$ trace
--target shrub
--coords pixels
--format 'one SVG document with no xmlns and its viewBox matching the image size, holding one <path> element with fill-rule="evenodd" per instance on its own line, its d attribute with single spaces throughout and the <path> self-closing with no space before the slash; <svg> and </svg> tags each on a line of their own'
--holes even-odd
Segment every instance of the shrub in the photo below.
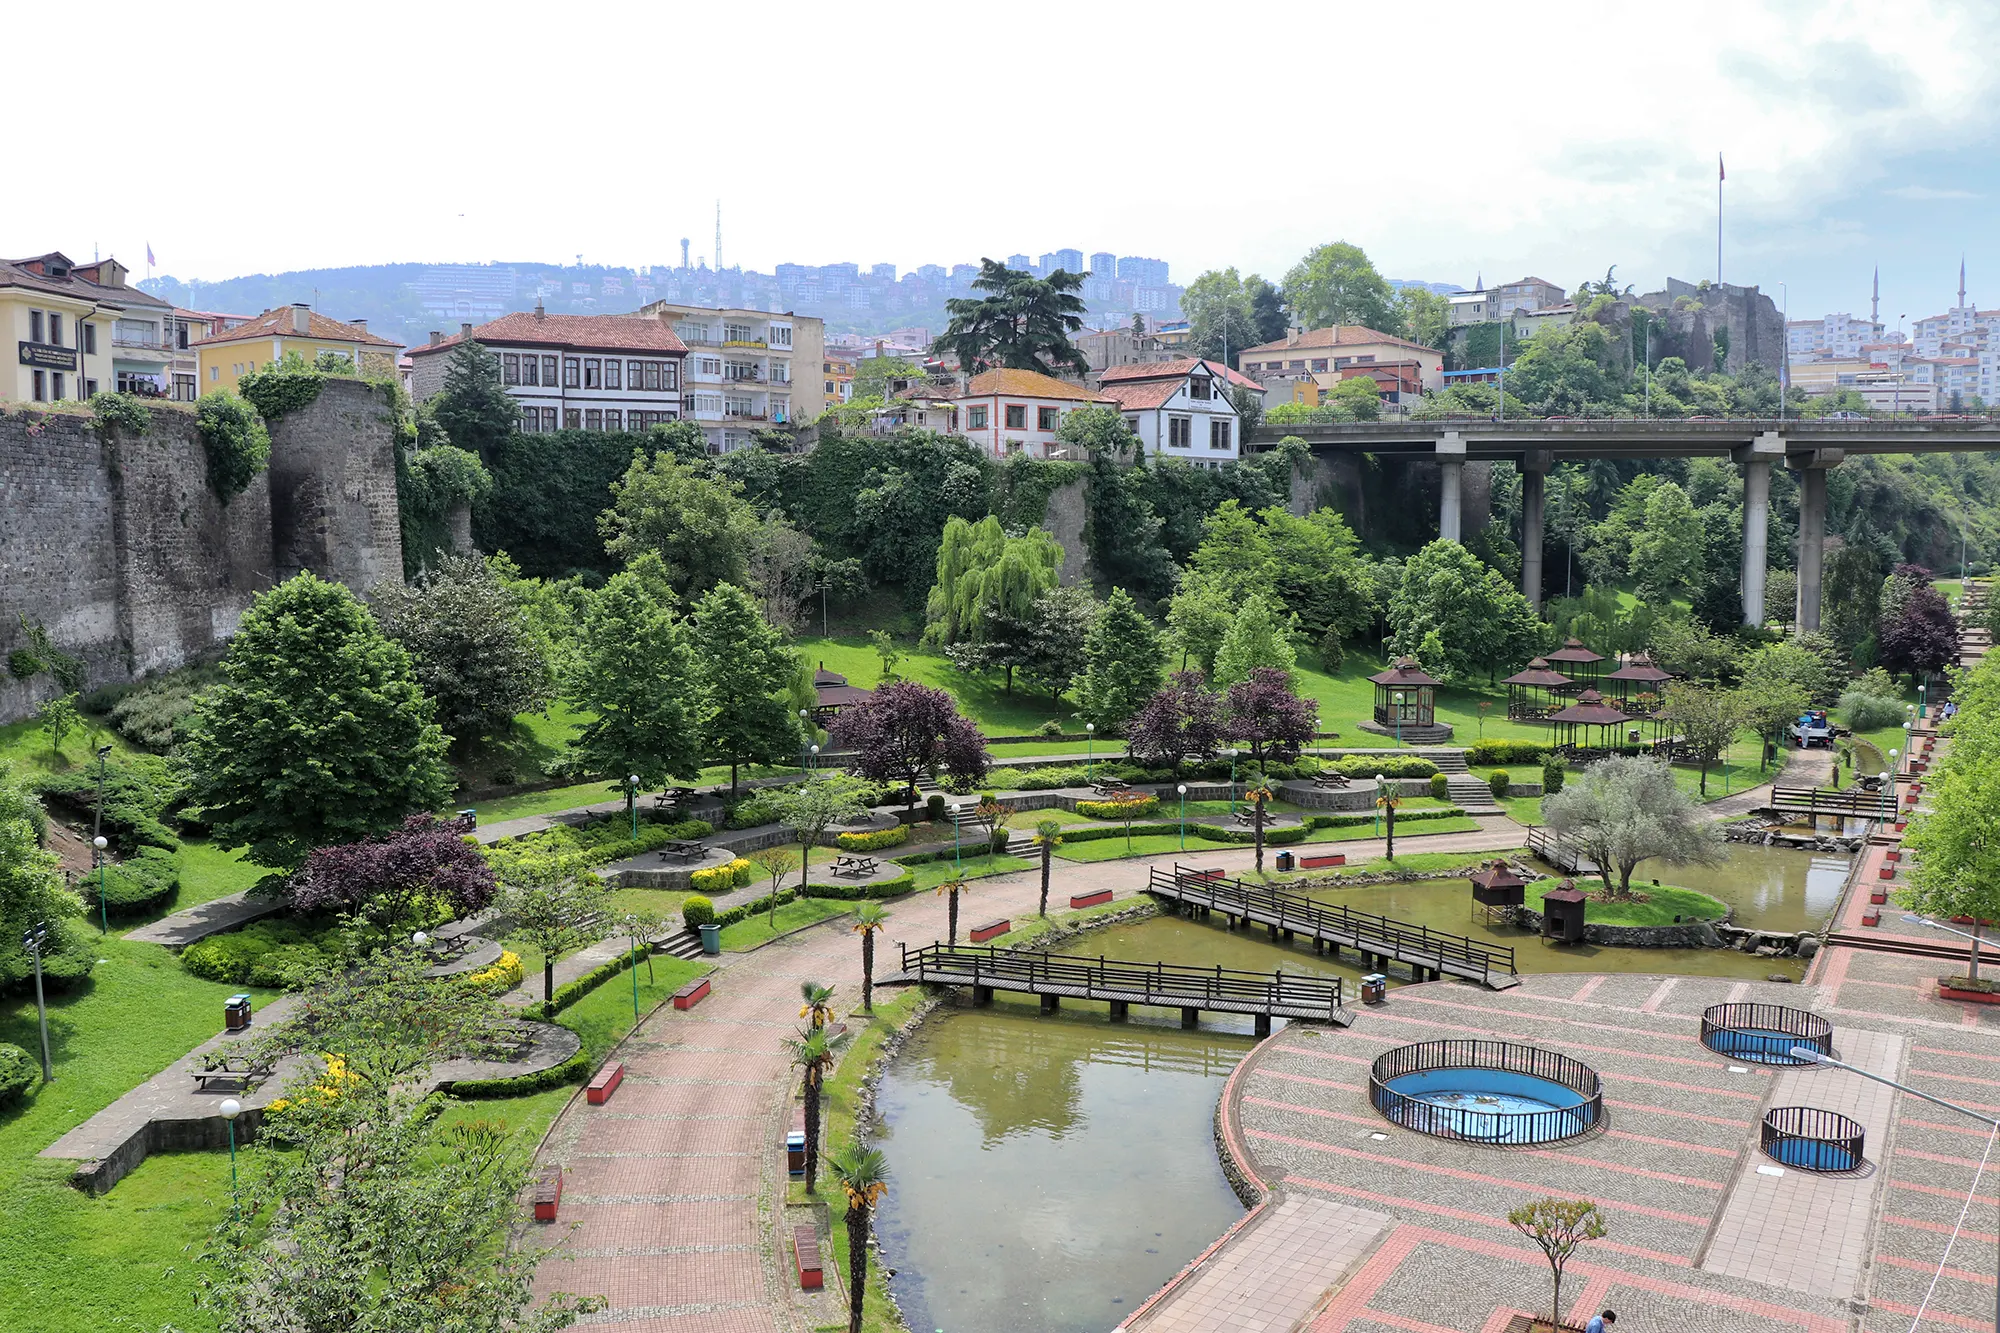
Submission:
<svg viewBox="0 0 2000 1333">
<path fill-rule="evenodd" d="M 1159 803 L 1157 796 L 1147 795 L 1135 800 L 1126 801 L 1100 800 L 1079 800 L 1076 804 L 1076 812 L 1088 818 L 1124 821 L 1128 818 L 1144 818 L 1157 814 Z"/>
<path fill-rule="evenodd" d="M 497 961 L 488 967 L 468 975 L 467 981 L 496 995 L 511 989 L 522 981 L 524 973 L 523 965 L 519 955 L 511 951 L 504 950 Z"/>
<path fill-rule="evenodd" d="M 584 866 L 598 866 L 639 855 L 675 841 L 695 841 L 713 834 L 714 826 L 699 818 L 665 823 L 642 817 L 638 838 L 632 838 L 627 818 L 621 814 L 576 825 L 561 825 L 494 844 L 488 851 L 491 856 L 502 858 L 516 854 L 539 854 L 577 857 Z"/>
<path fill-rule="evenodd" d="M 237 931 L 211 935 L 185 948 L 180 955 L 181 966 L 193 975 L 233 985 L 254 985 L 280 989 L 295 988 L 312 972 L 329 961 L 337 961 L 344 950 L 338 928 L 311 929 L 296 922 L 280 920 L 254 922 Z"/>
<path fill-rule="evenodd" d="M 1542 762 L 1542 784 L 1544 797 L 1555 795 L 1563 789 L 1566 767 L 1564 761 L 1558 756 L 1551 755 Z"/>
<path fill-rule="evenodd" d="M 691 888 L 702 894 L 723 893 L 751 882 L 756 869 L 750 861 L 739 857 L 723 865 L 693 871 L 690 877 Z"/>
<path fill-rule="evenodd" d="M 448 1086 L 451 1097 L 467 1100 L 502 1099 L 518 1097 L 585 1081 L 590 1077 L 594 1062 L 590 1051 L 582 1050 L 562 1064 L 533 1073 L 498 1079 L 457 1081 Z"/>
<path fill-rule="evenodd" d="M 206 666 L 174 671 L 120 692 L 110 703 L 109 716 L 112 727 L 129 741 L 153 750 L 166 750 L 180 740 L 185 722 L 205 691 L 221 679 L 218 667 Z"/>
<path fill-rule="evenodd" d="M 732 830 L 741 830 L 776 823 L 781 818 L 777 802 L 769 795 L 761 793 L 740 802 L 730 810 L 725 821 L 725 827 Z"/>
<path fill-rule="evenodd" d="M 271 446 L 268 431 L 256 407 L 244 399 L 219 389 L 202 396 L 196 408 L 197 430 L 205 451 L 209 486 L 224 503 L 243 491 L 268 464 Z"/>
<path fill-rule="evenodd" d="M 1465 757 L 1468 766 L 1535 763 L 1544 758 L 1549 748 L 1539 742 L 1516 740 L 1482 741 L 1467 748 Z"/>
<path fill-rule="evenodd" d="M 125 862 L 106 866 L 103 871 L 102 897 L 109 915 L 128 916 L 149 913 L 170 903 L 179 888 L 179 862 L 176 855 L 163 849 L 149 846 L 140 848 L 136 857 Z M 77 886 L 87 902 L 99 896 L 98 872 Z"/>
<path fill-rule="evenodd" d="M 1006 851 L 1012 835 L 1010 830 L 1003 826 L 996 826 L 992 831 L 990 837 L 990 845 L 993 854 L 998 855 Z"/>
<path fill-rule="evenodd" d="M 1442 800 L 1448 799 L 1449 793 L 1448 778 L 1442 773 L 1433 773 L 1429 780 L 1429 794 L 1433 799 Z"/>
<path fill-rule="evenodd" d="M 1493 795 L 1497 799 L 1505 797 L 1511 782 L 1510 774 L 1504 769 L 1495 769 L 1489 776 L 1489 786 Z"/>
<path fill-rule="evenodd" d="M 1042 737 L 1051 738 L 1060 738 L 1063 734 L 1060 722 L 1054 718 L 1046 721 L 1037 728 L 1035 734 Z"/>
<path fill-rule="evenodd" d="M 0 1108 L 10 1107 L 23 1099 L 39 1077 L 39 1063 L 20 1047 L 0 1042 Z"/>
<path fill-rule="evenodd" d="M 646 959 L 651 953 L 651 946 L 642 944 L 632 947 L 619 956 L 599 965 L 581 976 L 555 990 L 552 1000 L 540 1006 L 544 1018 L 548 1018 L 575 1003 L 606 982 L 619 975 L 629 967 Z"/>
<path fill-rule="evenodd" d="M 133 855 L 144 845 L 178 852 L 180 837 L 164 822 L 185 797 L 184 781 L 169 761 L 152 755 L 116 756 L 105 765 L 103 832 L 120 854 Z M 42 776 L 36 781 L 37 792 L 86 817 L 95 811 L 98 794 L 95 762 L 62 773 Z"/>
<path fill-rule="evenodd" d="M 151 424 L 151 411 L 133 395 L 120 392 L 98 392 L 89 401 L 98 428 L 116 427 L 135 434 L 145 432 Z"/>
<path fill-rule="evenodd" d="M 682 906 L 684 924 L 691 930 L 717 921 L 713 902 L 708 897 L 696 895 L 686 899 Z"/>
<path fill-rule="evenodd" d="M 934 793 L 926 801 L 927 818 L 933 822 L 938 822 L 945 818 L 947 803 L 943 795 Z"/>
<path fill-rule="evenodd" d="M 1394 778 L 1427 778 L 1438 772 L 1436 765 L 1430 761 L 1414 756 L 1368 755 L 1350 755 L 1340 759 L 1336 766 L 1339 772 L 1351 778 L 1371 778 L 1378 775 Z"/>
<path fill-rule="evenodd" d="M 1857 685 L 1841 693 L 1836 706 L 1842 721 L 1851 731 L 1860 732 L 1872 731 L 1901 724 L 1906 715 L 1904 705 L 1899 699 L 1865 691 Z"/>
<path fill-rule="evenodd" d="M 863 832 L 843 832 L 836 835 L 835 844 L 841 850 L 851 852 L 868 852 L 901 845 L 908 841 L 908 831 L 905 826 L 899 825 L 892 828 Z"/>
</svg>

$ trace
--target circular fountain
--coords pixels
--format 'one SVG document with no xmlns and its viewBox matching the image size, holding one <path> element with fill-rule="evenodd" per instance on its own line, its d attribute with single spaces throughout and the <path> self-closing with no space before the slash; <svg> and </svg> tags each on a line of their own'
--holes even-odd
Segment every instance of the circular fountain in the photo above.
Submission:
<svg viewBox="0 0 2000 1333">
<path fill-rule="evenodd" d="M 1484 1039 L 1451 1039 L 1406 1045 L 1386 1052 L 1374 1061 L 1370 1081 L 1370 1102 L 1391 1122 L 1419 1133 L 1461 1141 L 1499 1145 L 1547 1144 L 1577 1137 L 1600 1124 L 1604 1116 L 1601 1082 L 1596 1071 L 1569 1057 L 1537 1047 Z"/>
</svg>

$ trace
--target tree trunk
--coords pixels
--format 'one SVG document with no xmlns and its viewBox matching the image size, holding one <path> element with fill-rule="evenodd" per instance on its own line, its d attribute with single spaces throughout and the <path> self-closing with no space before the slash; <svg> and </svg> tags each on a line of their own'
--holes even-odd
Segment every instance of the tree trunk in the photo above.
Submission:
<svg viewBox="0 0 2000 1333">
<path fill-rule="evenodd" d="M 553 958 L 545 953 L 544 963 L 545 1003 L 553 1003 L 553 984 L 554 962 Z"/>
<path fill-rule="evenodd" d="M 1039 914 L 1042 918 L 1046 919 L 1050 884 L 1052 856 L 1052 844 L 1046 841 L 1042 844 Z"/>
<path fill-rule="evenodd" d="M 730 782 L 731 800 L 732 804 L 736 801 L 738 790 L 738 763 L 733 758 L 730 766 L 731 778 Z"/>
<path fill-rule="evenodd" d="M 948 891 L 948 947 L 955 947 L 959 910 L 959 888 L 955 883 Z"/>
<path fill-rule="evenodd" d="M 1384 806 L 1386 817 L 1386 842 L 1385 855 L 1386 859 L 1393 862 L 1394 858 L 1394 839 L 1395 807 L 1392 803 Z"/>
<path fill-rule="evenodd" d="M 811 843 L 810 837 L 801 833 L 801 861 L 799 891 L 801 898 L 805 895 Z"/>
<path fill-rule="evenodd" d="M 1553 1279 L 1553 1301 L 1550 1324 L 1552 1330 L 1559 1328 L 1561 1323 L 1560 1293 L 1562 1282 L 1562 1268 L 1552 1263 Z"/>
<path fill-rule="evenodd" d="M 820 1117 L 820 1089 L 816 1072 L 808 1070 L 804 1085 L 805 1161 L 805 1190 L 809 1196 L 815 1192 L 818 1162 Z"/>
<path fill-rule="evenodd" d="M 847 1215 L 849 1258 L 849 1298 L 850 1302 L 849 1333 L 861 1333 L 864 1309 L 868 1233 L 870 1229 L 870 1216 L 868 1207 L 850 1202 Z"/>
<path fill-rule="evenodd" d="M 1976 905 L 1972 915 L 1972 940 L 1968 976 L 1972 981 L 1977 981 L 1979 976 L 1979 961 L 1980 949 L 1979 938 L 1981 921 L 1978 909 Z"/>
<path fill-rule="evenodd" d="M 1616 895 L 1621 898 L 1629 898 L 1631 893 L 1630 886 L 1630 880 L 1636 868 L 1637 862 L 1621 864 L 1619 882 Z"/>
<path fill-rule="evenodd" d="M 864 930 L 862 940 L 863 978 L 863 1011 L 872 1014 L 872 974 L 874 958 L 873 930 Z"/>
<path fill-rule="evenodd" d="M 1255 869 L 1260 876 L 1263 872 L 1264 866 L 1264 801 L 1260 793 L 1254 805 L 1253 820 L 1255 851 Z"/>
</svg>

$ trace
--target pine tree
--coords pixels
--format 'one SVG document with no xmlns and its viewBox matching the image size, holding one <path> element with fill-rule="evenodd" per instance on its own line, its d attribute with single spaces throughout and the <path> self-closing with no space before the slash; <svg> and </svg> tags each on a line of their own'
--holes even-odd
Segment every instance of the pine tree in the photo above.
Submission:
<svg viewBox="0 0 2000 1333">
<path fill-rule="evenodd" d="M 691 777 L 701 769 L 701 739 L 709 708 L 685 625 L 670 611 L 665 563 L 649 552 L 610 580 L 594 600 L 584 627 L 578 664 L 570 682 L 570 700 L 592 716 L 575 743 L 575 751 L 589 771 L 615 778 L 622 788 L 628 775 L 637 775 L 644 786 L 661 784 L 670 776 Z"/>
<path fill-rule="evenodd" d="M 479 342 L 467 338 L 453 351 L 447 363 L 443 389 L 425 404 L 454 445 L 488 458 L 519 427 L 519 409 L 503 385 L 499 359 Z"/>
<path fill-rule="evenodd" d="M 1123 588 L 1113 590 L 1085 641 L 1086 668 L 1075 684 L 1080 713 L 1104 731 L 1122 729 L 1143 707 L 1160 686 L 1165 655 L 1159 636 Z"/>
<path fill-rule="evenodd" d="M 699 673 L 713 708 L 703 729 L 703 748 L 708 759 L 730 765 L 732 800 L 736 792 L 740 764 L 779 761 L 798 752 L 800 731 L 789 704 L 788 686 L 798 666 L 781 633 L 765 621 L 751 595 L 732 583 L 714 587 L 695 608 L 693 642 Z"/>
</svg>

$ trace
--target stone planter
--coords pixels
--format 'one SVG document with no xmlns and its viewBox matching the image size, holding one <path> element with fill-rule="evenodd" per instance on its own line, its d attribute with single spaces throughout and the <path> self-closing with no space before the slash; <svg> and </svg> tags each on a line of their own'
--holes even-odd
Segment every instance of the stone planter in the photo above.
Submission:
<svg viewBox="0 0 2000 1333">
<path fill-rule="evenodd" d="M 1955 988 L 1947 985 L 1945 977 L 1937 980 L 1938 994 L 1941 999 L 1984 1005 L 1993 1005 L 2000 1004 L 2000 993 Z"/>
</svg>

